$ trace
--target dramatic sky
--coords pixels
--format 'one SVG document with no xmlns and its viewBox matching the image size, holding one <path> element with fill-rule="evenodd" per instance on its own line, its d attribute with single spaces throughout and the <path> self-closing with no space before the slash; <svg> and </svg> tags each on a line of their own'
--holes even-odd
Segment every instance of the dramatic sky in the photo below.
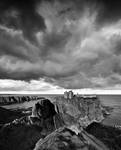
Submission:
<svg viewBox="0 0 121 150">
<path fill-rule="evenodd" d="M 63 91 L 66 89 L 74 89 L 76 90 L 91 89 L 107 90 L 105 89 L 117 90 L 121 89 L 121 0 L 43 0 L 0 0 L 0 91 L 2 92 L 6 91 L 23 92 L 27 91 L 31 92 L 50 93 L 58 93 Z"/>
</svg>

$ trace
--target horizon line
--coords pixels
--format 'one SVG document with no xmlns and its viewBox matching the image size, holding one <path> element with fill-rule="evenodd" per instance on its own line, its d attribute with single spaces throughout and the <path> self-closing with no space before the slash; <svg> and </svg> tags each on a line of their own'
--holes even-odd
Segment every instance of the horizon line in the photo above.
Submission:
<svg viewBox="0 0 121 150">
<path fill-rule="evenodd" d="M 95 95 L 100 95 L 98 94 L 103 95 L 103 94 L 106 95 L 121 95 L 121 90 L 117 90 L 107 89 L 100 90 L 86 89 L 77 89 L 79 90 L 71 89 L 63 89 L 65 90 L 57 91 L 59 90 L 55 91 L 47 91 L 43 92 L 39 91 L 0 91 L 0 95 L 5 94 L 34 94 L 47 95 L 51 95 L 56 94 L 54 95 L 58 94 L 56 95 L 63 94 L 64 94 L 64 91 L 70 91 L 70 90 L 74 92 L 74 94 L 78 94 L 77 93 L 81 95 L 84 95 L 82 94 L 87 95 L 85 94 L 90 95 L 88 94 Z"/>
</svg>

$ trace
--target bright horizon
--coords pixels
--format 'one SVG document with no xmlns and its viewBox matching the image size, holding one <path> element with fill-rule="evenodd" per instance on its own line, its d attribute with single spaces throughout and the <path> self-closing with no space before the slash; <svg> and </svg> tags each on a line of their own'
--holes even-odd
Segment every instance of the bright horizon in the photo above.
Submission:
<svg viewBox="0 0 121 150">
<path fill-rule="evenodd" d="M 82 94 L 87 95 L 93 95 L 97 94 L 98 95 L 121 95 L 121 90 L 98 90 L 84 89 L 78 90 L 66 89 L 68 90 L 65 89 L 60 91 L 54 91 L 44 92 L 30 91 L 32 92 L 28 91 L 4 91 L 0 92 L 0 94 L 29 94 L 27 95 L 31 94 L 35 94 L 36 96 L 36 94 L 40 95 L 38 94 L 42 95 L 51 94 L 49 95 L 54 94 L 64 94 L 65 91 L 70 91 L 71 90 L 75 93 L 73 94 L 77 94 L 77 93 L 81 95 L 81 94 L 84 95 Z"/>
</svg>

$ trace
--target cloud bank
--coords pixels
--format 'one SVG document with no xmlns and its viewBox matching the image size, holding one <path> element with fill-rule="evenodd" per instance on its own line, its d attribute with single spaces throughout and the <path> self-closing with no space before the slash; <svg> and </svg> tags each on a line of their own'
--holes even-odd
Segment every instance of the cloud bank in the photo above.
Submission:
<svg viewBox="0 0 121 150">
<path fill-rule="evenodd" d="M 119 0 L 118 3 L 106 1 L 86 1 L 82 0 L 80 1 L 76 0 L 56 1 L 53 0 L 49 1 L 42 1 L 38 0 L 35 2 L 34 0 L 20 1 L 11 0 L 9 1 L 5 0 L 0 2 L 0 82 L 1 84 L 0 91 L 10 90 L 19 91 L 24 90 L 33 91 L 37 91 L 61 89 L 83 89 L 87 88 L 94 89 L 121 89 L 121 17 L 121 12 L 119 6 Z"/>
</svg>

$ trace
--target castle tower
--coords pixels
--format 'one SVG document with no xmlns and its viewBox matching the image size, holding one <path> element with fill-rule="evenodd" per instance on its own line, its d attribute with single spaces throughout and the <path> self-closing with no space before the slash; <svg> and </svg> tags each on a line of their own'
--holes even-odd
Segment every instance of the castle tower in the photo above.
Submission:
<svg viewBox="0 0 121 150">
<path fill-rule="evenodd" d="M 70 100 L 71 98 L 72 100 L 73 96 L 74 96 L 72 91 L 67 92 L 70 93 L 68 95 Z"/>
<path fill-rule="evenodd" d="M 64 98 L 67 99 L 68 99 L 69 95 L 67 91 L 65 91 L 64 94 Z"/>
</svg>

